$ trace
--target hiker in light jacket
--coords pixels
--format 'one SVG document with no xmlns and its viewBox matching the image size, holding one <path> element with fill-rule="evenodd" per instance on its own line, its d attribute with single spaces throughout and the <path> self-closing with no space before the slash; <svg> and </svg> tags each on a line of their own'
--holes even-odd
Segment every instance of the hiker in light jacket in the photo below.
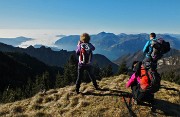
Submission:
<svg viewBox="0 0 180 117">
<path fill-rule="evenodd" d="M 157 61 L 153 61 L 152 55 L 151 55 L 153 51 L 153 46 L 152 48 L 153 42 L 154 41 L 158 40 L 156 38 L 156 34 L 155 33 L 151 33 L 150 36 L 150 40 L 147 41 L 143 49 L 143 53 L 145 54 L 145 57 L 143 61 L 143 64 L 148 68 L 152 67 L 154 69 L 158 68 L 157 67 Z"/>
</svg>

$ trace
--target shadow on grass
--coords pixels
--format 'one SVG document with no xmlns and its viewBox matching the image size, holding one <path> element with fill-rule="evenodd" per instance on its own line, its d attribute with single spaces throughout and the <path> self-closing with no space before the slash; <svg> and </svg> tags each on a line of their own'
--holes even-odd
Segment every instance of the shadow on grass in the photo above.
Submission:
<svg viewBox="0 0 180 117">
<path fill-rule="evenodd" d="M 180 91 L 178 89 L 172 88 L 168 88 L 163 85 L 161 85 L 161 88 L 168 90 L 171 90 L 176 91 L 180 93 Z"/>
<path fill-rule="evenodd" d="M 100 96 L 113 96 L 126 97 L 132 97 L 132 94 L 131 93 L 118 90 L 113 90 L 106 88 L 102 88 L 104 89 L 97 89 L 100 91 L 105 91 L 103 92 L 108 91 L 111 93 L 98 93 L 90 92 L 80 93 L 83 95 L 87 95 Z"/>
<path fill-rule="evenodd" d="M 166 116 L 175 116 L 180 117 L 180 104 L 177 104 L 173 103 L 163 100 L 155 99 L 156 107 L 157 109 L 163 111 Z"/>
<path fill-rule="evenodd" d="M 155 101 L 156 109 L 161 111 L 163 112 L 165 116 L 176 116 L 180 117 L 180 104 L 177 104 L 166 101 L 165 100 L 155 99 Z M 132 94 L 130 93 L 118 90 L 112 90 L 107 88 L 105 89 L 99 89 L 99 91 L 108 91 L 111 93 L 95 93 L 91 92 L 81 93 L 82 95 L 86 95 L 101 96 L 116 96 L 121 97 L 132 98 Z M 147 103 L 144 103 L 140 104 L 140 106 L 151 106 L 151 105 Z M 176 89 L 168 89 L 171 90 L 178 90 Z"/>
</svg>

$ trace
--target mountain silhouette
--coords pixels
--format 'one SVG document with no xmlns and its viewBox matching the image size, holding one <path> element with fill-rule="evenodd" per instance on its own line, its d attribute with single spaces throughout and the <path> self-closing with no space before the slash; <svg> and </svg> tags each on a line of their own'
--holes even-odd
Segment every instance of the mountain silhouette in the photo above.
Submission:
<svg viewBox="0 0 180 117">
<path fill-rule="evenodd" d="M 0 51 L 5 52 L 14 52 L 25 53 L 33 57 L 34 57 L 39 60 L 50 66 L 54 66 L 63 67 L 67 62 L 70 56 L 72 55 L 76 56 L 76 55 L 75 51 L 59 50 L 61 51 L 54 51 L 49 47 L 42 46 L 39 48 L 35 48 L 32 46 L 27 47 L 29 48 L 23 48 L 15 47 L 1 43 L 0 44 Z M 93 58 L 94 60 L 93 62 L 99 65 L 100 68 L 106 67 L 107 65 L 111 65 L 113 69 L 114 72 L 116 72 L 118 68 L 119 67 L 108 59 L 108 58 L 103 55 L 98 54 L 94 54 Z"/>
</svg>

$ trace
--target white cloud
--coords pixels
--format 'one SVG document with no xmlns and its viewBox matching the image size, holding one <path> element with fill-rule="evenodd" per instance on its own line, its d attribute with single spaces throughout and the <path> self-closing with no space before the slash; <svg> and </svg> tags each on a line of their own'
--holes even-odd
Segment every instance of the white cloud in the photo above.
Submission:
<svg viewBox="0 0 180 117">
<path fill-rule="evenodd" d="M 95 34 L 101 32 L 101 30 L 93 30 L 93 31 L 81 29 L 70 29 L 72 30 L 66 29 L 53 29 L 49 30 L 43 29 L 0 29 L 0 38 L 13 38 L 17 37 L 22 36 L 34 39 L 29 41 L 24 42 L 20 45 L 18 46 L 25 48 L 31 45 L 41 44 L 42 45 L 50 46 L 54 46 L 55 41 L 56 41 L 62 37 L 60 37 L 58 36 L 69 35 L 75 35 L 79 34 L 78 35 L 82 33 L 86 32 L 90 34 Z"/>
<path fill-rule="evenodd" d="M 22 36 L 34 39 L 29 41 L 24 42 L 20 45 L 18 46 L 23 47 L 27 47 L 31 45 L 40 44 L 50 46 L 54 46 L 55 41 L 59 39 L 61 37 L 57 37 L 57 35 L 67 34 L 67 32 L 61 32 L 61 30 L 47 30 L 41 29 L 43 30 L 39 29 L 0 29 L 0 38 L 13 38 L 17 37 Z"/>
</svg>

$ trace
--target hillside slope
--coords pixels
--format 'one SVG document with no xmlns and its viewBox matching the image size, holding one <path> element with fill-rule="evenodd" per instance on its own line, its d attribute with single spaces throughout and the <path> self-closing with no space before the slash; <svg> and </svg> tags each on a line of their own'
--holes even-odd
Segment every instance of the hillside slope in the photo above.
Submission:
<svg viewBox="0 0 180 117">
<path fill-rule="evenodd" d="M 33 57 L 34 57 L 39 60 L 50 66 L 53 66 L 64 67 L 64 66 L 67 62 L 69 59 L 71 55 L 73 55 L 77 57 L 75 53 L 75 51 L 59 50 L 61 51 L 54 51 L 50 48 L 49 47 L 47 48 L 44 46 L 39 47 L 41 48 L 34 48 L 33 46 L 29 46 L 29 47 L 25 49 L 23 48 L 15 47 L 1 43 L 0 44 L 0 51 L 5 52 L 12 52 L 25 53 Z M 94 60 L 98 60 L 96 62 L 99 66 L 101 68 L 105 67 L 110 64 L 112 67 L 114 72 L 117 72 L 118 66 L 112 62 L 106 57 L 102 55 L 98 54 L 94 54 Z M 75 47 L 74 50 L 76 47 L 75 45 Z"/>
<path fill-rule="evenodd" d="M 35 58 L 32 57 L 24 53 L 14 53 L 8 52 L 6 53 L 0 52 L 0 92 L 1 92 L 10 85 L 14 88 L 21 87 L 27 83 L 28 79 L 32 80 L 33 81 L 35 80 L 37 75 L 40 75 L 47 71 L 48 73 L 52 74 L 61 73 L 62 75 L 63 69 L 59 67 L 53 67 L 49 66 Z M 56 79 L 51 77 L 51 82 L 56 81 L 54 80 Z"/>
<path fill-rule="evenodd" d="M 48 91 L 44 94 L 40 93 L 31 98 L 25 100 L 14 102 L 15 103 L 0 104 L 0 116 L 20 116 L 27 117 L 31 116 L 38 117 L 36 116 L 59 117 L 116 117 L 123 116 L 125 117 L 130 116 L 128 110 L 123 100 L 122 96 L 127 96 L 128 92 L 130 92 L 130 89 L 125 89 L 125 84 L 128 80 L 128 76 L 122 75 L 114 77 L 106 78 L 99 82 L 101 90 L 95 90 L 91 84 L 87 84 L 83 83 L 80 90 L 83 93 L 76 95 L 74 86 L 68 86 L 63 88 L 57 89 L 52 89 Z M 180 116 L 180 98 L 179 100 L 180 92 L 180 86 L 176 84 L 165 81 L 162 81 L 162 87 L 159 92 L 155 94 L 156 101 L 157 107 L 157 111 L 156 116 Z M 134 113 L 138 116 L 150 116 L 150 107 L 146 106 L 133 105 L 133 109 Z M 128 100 L 129 98 L 127 97 L 124 99 Z"/>
</svg>

